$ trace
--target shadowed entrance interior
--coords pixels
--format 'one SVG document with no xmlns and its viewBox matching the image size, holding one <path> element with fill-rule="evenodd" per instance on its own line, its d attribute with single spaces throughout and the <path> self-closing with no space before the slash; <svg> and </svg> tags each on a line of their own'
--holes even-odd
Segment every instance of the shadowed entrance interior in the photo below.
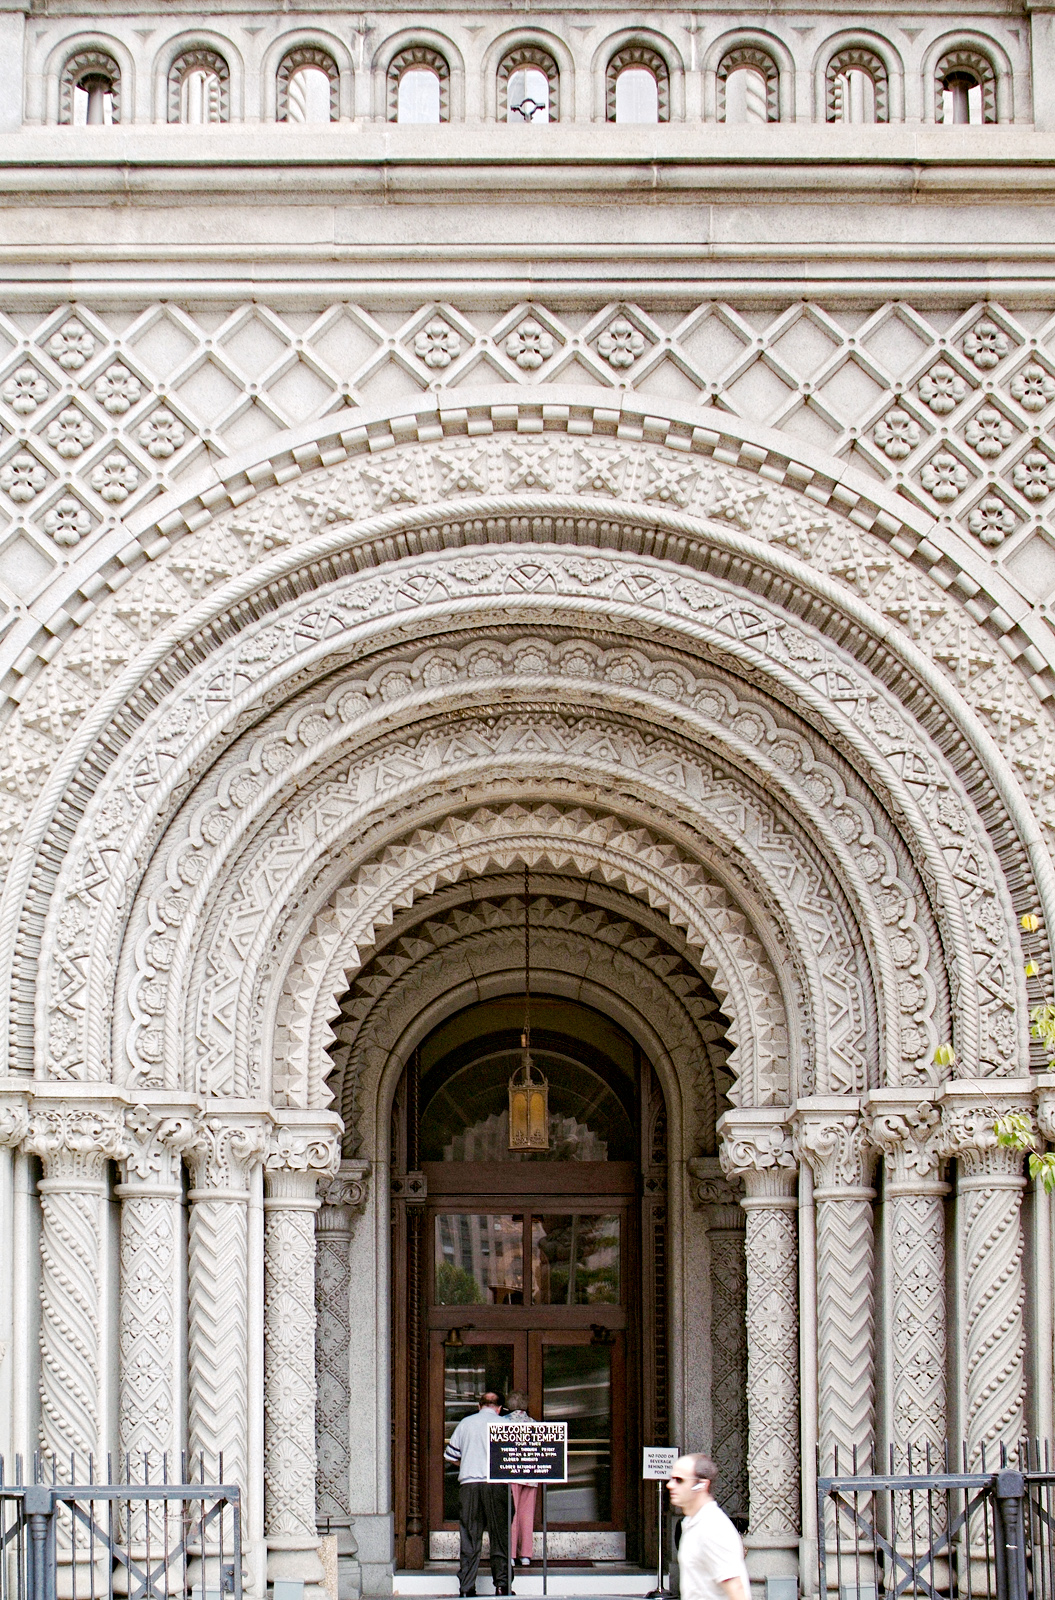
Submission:
<svg viewBox="0 0 1055 1600">
<path fill-rule="evenodd" d="M 509 1135 L 509 1081 L 521 1065 L 522 998 L 511 996 L 471 1006 L 445 1021 L 424 1041 L 405 1069 L 394 1114 L 395 1484 L 397 1535 L 407 1567 L 455 1557 L 457 1543 L 457 1473 L 443 1462 L 444 1443 L 484 1389 L 525 1391 L 534 1417 L 569 1422 L 569 1483 L 548 1492 L 552 1553 L 558 1559 L 635 1559 L 642 1555 L 640 1498 L 635 1467 L 639 1443 L 665 1442 L 667 1426 L 666 1229 L 665 1184 L 643 1184 L 642 1173 L 665 1169 L 667 1119 L 658 1077 L 631 1037 L 595 1010 L 566 1000 L 540 997 L 532 1001 L 531 1060 L 548 1082 L 548 1149 L 512 1152 Z"/>
</svg>

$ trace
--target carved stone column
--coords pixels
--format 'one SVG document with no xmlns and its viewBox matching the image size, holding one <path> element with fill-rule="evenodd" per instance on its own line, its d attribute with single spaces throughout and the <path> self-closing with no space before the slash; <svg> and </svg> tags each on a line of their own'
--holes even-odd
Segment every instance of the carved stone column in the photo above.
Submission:
<svg viewBox="0 0 1055 1600">
<path fill-rule="evenodd" d="M 181 1370 L 186 1359 L 180 1330 L 186 1320 L 180 1294 L 183 1195 L 180 1150 L 194 1134 L 191 1119 L 167 1117 L 141 1105 L 125 1115 L 126 1146 L 116 1193 L 121 1202 L 119 1323 L 119 1438 L 121 1457 L 130 1457 L 133 1473 L 141 1475 L 144 1454 L 150 1458 L 150 1474 L 156 1478 L 167 1455 L 169 1478 L 179 1475 L 182 1440 Z"/>
<path fill-rule="evenodd" d="M 1029 1110 L 1032 1089 L 1007 1082 L 992 1085 L 993 1093 L 980 1093 L 977 1084 L 957 1083 L 945 1085 L 942 1096 L 943 1148 L 959 1162 L 958 1195 L 961 1204 L 963 1361 L 964 1409 L 961 1428 L 972 1453 L 985 1443 L 990 1452 L 1001 1443 L 1017 1445 L 1025 1430 L 1025 1331 L 1021 1200 L 1026 1184 L 1023 1153 L 998 1146 L 993 1121 L 1007 1112 Z"/>
<path fill-rule="evenodd" d="M 320 1185 L 320 1207 L 315 1220 L 316 1265 L 315 1272 L 316 1337 L 315 1360 L 317 1398 L 315 1431 L 317 1455 L 316 1524 L 336 1534 L 338 1556 L 353 1556 L 357 1550 L 351 1533 L 349 1415 L 351 1396 L 349 1357 L 350 1248 L 354 1219 L 365 1203 L 370 1164 L 362 1161 L 342 1161 L 336 1176 Z"/>
<path fill-rule="evenodd" d="M 948 1434 L 946 1387 L 945 1219 L 943 1202 L 950 1189 L 940 1178 L 942 1155 L 939 1112 L 928 1102 L 906 1102 L 901 1091 L 878 1091 L 871 1096 L 867 1114 L 870 1139 L 883 1152 L 886 1174 L 884 1198 L 887 1215 L 889 1314 L 891 1334 L 891 1405 L 892 1439 L 898 1453 L 898 1470 L 905 1470 L 907 1449 L 924 1453 L 929 1445 L 939 1463 Z"/>
<path fill-rule="evenodd" d="M 53 1466 L 60 1479 L 68 1482 L 72 1454 L 77 1472 L 87 1473 L 89 1455 L 94 1456 L 97 1473 L 105 1457 L 100 1375 L 102 1348 L 102 1241 L 107 1192 L 106 1163 L 122 1154 L 124 1129 L 120 1117 L 109 1108 L 69 1105 L 34 1109 L 26 1147 L 42 1159 L 44 1175 L 39 1184 L 41 1207 L 41 1318 L 40 1439 L 49 1476 Z"/>
<path fill-rule="evenodd" d="M 191 1453 L 204 1455 L 206 1474 L 216 1472 L 222 1451 L 226 1480 L 247 1484 L 248 1248 L 249 1173 L 266 1146 L 266 1129 L 258 1120 L 214 1114 L 199 1119 L 187 1148 L 193 1174 L 189 1234 L 189 1438 Z"/>
<path fill-rule="evenodd" d="M 696 1158 L 690 1161 L 693 1203 L 704 1212 L 710 1251 L 711 1305 L 710 1331 L 712 1360 L 712 1436 L 709 1450 L 719 1468 L 723 1508 L 730 1514 L 749 1515 L 747 1461 L 748 1418 L 747 1395 L 747 1282 L 745 1252 L 746 1215 L 740 1204 L 742 1187 L 722 1175 L 719 1162 L 713 1158 Z"/>
<path fill-rule="evenodd" d="M 323 1600 L 324 1571 L 319 1557 L 316 1525 L 315 1244 L 316 1182 L 333 1175 L 339 1161 L 335 1118 L 323 1124 L 282 1126 L 273 1135 L 265 1160 L 264 1243 L 265 1427 L 265 1524 L 268 1548 L 268 1579 L 303 1580 L 309 1593 Z"/>
<path fill-rule="evenodd" d="M 801 1516 L 799 1416 L 800 1389 L 798 1300 L 797 1163 L 786 1128 L 769 1112 L 728 1112 L 720 1119 L 721 1165 L 727 1176 L 739 1178 L 744 1186 L 746 1288 L 748 1465 L 751 1545 L 787 1550 L 796 1563 Z"/>
<path fill-rule="evenodd" d="M 874 1258 L 871 1174 L 874 1156 L 858 1109 L 834 1098 L 801 1103 L 794 1115 L 796 1143 L 803 1158 L 809 1162 L 815 1178 L 818 1296 L 818 1433 L 822 1473 L 831 1470 L 836 1446 L 847 1466 L 854 1446 L 860 1462 L 868 1463 L 873 1442 L 875 1414 Z"/>
</svg>

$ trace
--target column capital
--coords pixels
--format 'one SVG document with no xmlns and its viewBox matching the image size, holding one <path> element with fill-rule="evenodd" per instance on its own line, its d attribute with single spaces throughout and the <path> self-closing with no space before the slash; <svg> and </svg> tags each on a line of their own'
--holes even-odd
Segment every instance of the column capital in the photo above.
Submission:
<svg viewBox="0 0 1055 1600">
<path fill-rule="evenodd" d="M 124 1147 L 122 1153 L 122 1179 L 118 1192 L 122 1198 L 131 1193 L 146 1190 L 153 1192 L 170 1187 L 177 1190 L 180 1180 L 180 1154 L 193 1140 L 195 1133 L 194 1120 L 188 1115 L 170 1115 L 163 1109 L 140 1104 L 124 1112 Z"/>
<path fill-rule="evenodd" d="M 1055 1074 L 1053 1074 L 1049 1085 L 1041 1081 L 1036 1088 L 1036 1100 L 1037 1122 L 1039 1130 L 1045 1139 L 1055 1142 Z"/>
<path fill-rule="evenodd" d="M 0 1147 L 17 1147 L 24 1144 L 29 1130 L 30 1114 L 23 1091 L 20 1089 L 13 1094 L 5 1091 L 0 1096 Z"/>
<path fill-rule="evenodd" d="M 257 1158 L 265 1152 L 268 1142 L 268 1125 L 261 1116 L 209 1112 L 195 1118 L 182 1146 L 192 1167 L 195 1187 L 191 1197 L 221 1198 L 225 1195 L 240 1199 L 246 1198 L 248 1191 L 248 1175 Z"/>
<path fill-rule="evenodd" d="M 718 1157 L 696 1157 L 689 1160 L 687 1164 L 691 1179 L 691 1195 L 694 1208 L 708 1213 L 707 1227 L 710 1232 L 726 1230 L 743 1231 L 745 1219 L 740 1203 L 744 1188 L 738 1177 L 724 1175 Z"/>
<path fill-rule="evenodd" d="M 976 1081 L 957 1081 L 944 1085 L 941 1093 L 942 1141 L 944 1153 L 957 1159 L 963 1168 L 963 1181 L 969 1185 L 1024 1187 L 1026 1182 L 1023 1172 L 1024 1152 L 999 1145 L 995 1127 L 998 1118 L 1013 1113 L 1031 1113 L 1033 1104 L 1033 1085 L 1031 1080 L 988 1080 L 985 1086 Z"/>
<path fill-rule="evenodd" d="M 126 1146 L 124 1122 L 120 1113 L 110 1106 L 86 1105 L 77 1106 L 43 1105 L 36 1103 L 28 1119 L 28 1130 L 25 1143 L 27 1149 L 41 1158 L 45 1167 L 45 1182 L 74 1187 L 102 1185 L 105 1162 L 122 1157 Z"/>
<path fill-rule="evenodd" d="M 340 1156 L 338 1129 L 332 1120 L 321 1122 L 288 1124 L 284 1122 L 271 1132 L 264 1160 L 265 1210 L 278 1205 L 297 1206 L 317 1211 L 319 1203 L 316 1193 L 317 1179 L 331 1177 L 338 1165 Z"/>
<path fill-rule="evenodd" d="M 857 1102 L 818 1097 L 815 1103 L 801 1103 L 792 1114 L 796 1150 L 812 1169 L 816 1185 L 814 1199 L 871 1200 L 875 1197 L 870 1183 L 875 1156 Z"/>
<path fill-rule="evenodd" d="M 745 1210 L 757 1203 L 796 1205 L 794 1197 L 798 1178 L 798 1162 L 787 1125 L 781 1119 L 781 1111 L 749 1112 L 736 1111 L 724 1113 L 718 1124 L 720 1139 L 720 1164 L 727 1178 L 740 1178 L 746 1191 Z"/>
<path fill-rule="evenodd" d="M 863 1115 L 866 1133 L 871 1142 L 883 1155 L 888 1181 L 886 1194 L 945 1194 L 949 1187 L 941 1182 L 940 1173 L 944 1157 L 940 1111 L 929 1101 L 897 1091 L 876 1090 L 869 1094 Z"/>
<path fill-rule="evenodd" d="M 319 1187 L 321 1206 L 316 1222 L 316 1233 L 350 1234 L 354 1217 L 365 1208 L 369 1186 L 370 1162 L 358 1160 L 341 1161 L 335 1175 L 321 1181 Z"/>
</svg>

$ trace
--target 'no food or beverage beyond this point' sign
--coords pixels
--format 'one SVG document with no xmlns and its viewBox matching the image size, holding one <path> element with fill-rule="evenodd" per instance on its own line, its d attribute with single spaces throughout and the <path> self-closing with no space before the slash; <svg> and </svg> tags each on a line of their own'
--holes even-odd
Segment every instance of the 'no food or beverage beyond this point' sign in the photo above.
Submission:
<svg viewBox="0 0 1055 1600">
<path fill-rule="evenodd" d="M 498 1420 L 489 1425 L 489 1481 L 511 1483 L 521 1481 L 540 1483 L 562 1483 L 567 1481 L 567 1452 L 568 1424 L 564 1422 L 513 1422 Z"/>
<path fill-rule="evenodd" d="M 675 1462 L 680 1454 L 676 1447 L 644 1447 L 642 1477 L 646 1481 L 664 1481 L 669 1479 Z"/>
</svg>

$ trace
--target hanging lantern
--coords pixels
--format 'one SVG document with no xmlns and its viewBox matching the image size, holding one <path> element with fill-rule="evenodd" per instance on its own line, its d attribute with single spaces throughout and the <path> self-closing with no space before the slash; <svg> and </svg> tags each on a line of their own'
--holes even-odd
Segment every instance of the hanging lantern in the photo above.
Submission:
<svg viewBox="0 0 1055 1600">
<path fill-rule="evenodd" d="M 525 945 L 524 964 L 525 994 L 525 1020 L 521 1038 L 522 1062 L 509 1079 L 509 1115 L 508 1146 L 510 1151 L 545 1151 L 549 1149 L 548 1096 L 548 1079 L 534 1068 L 530 1053 L 530 940 L 528 867 L 524 871 Z"/>
<path fill-rule="evenodd" d="M 509 1081 L 509 1150 L 545 1151 L 549 1149 L 548 1103 L 548 1082 L 544 1074 L 534 1068 L 529 1054 L 525 1050 L 522 1064 L 512 1075 Z"/>
</svg>

